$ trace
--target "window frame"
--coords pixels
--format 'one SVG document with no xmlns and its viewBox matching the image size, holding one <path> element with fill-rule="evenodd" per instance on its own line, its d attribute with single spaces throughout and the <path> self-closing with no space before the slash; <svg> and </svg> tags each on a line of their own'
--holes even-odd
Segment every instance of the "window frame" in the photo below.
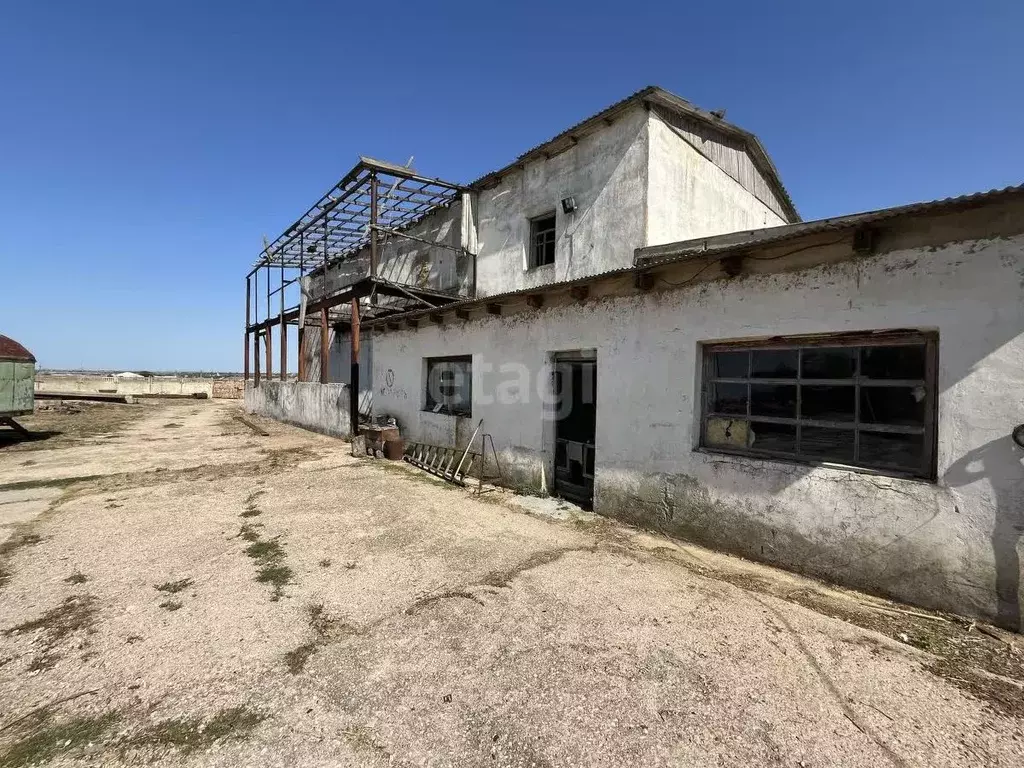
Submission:
<svg viewBox="0 0 1024 768">
<path fill-rule="evenodd" d="M 935 482 L 937 477 L 938 361 L 938 332 L 899 330 L 893 331 L 843 333 L 825 335 L 774 337 L 756 340 L 702 343 L 700 351 L 701 367 L 699 451 L 822 466 L 830 466 L 859 472 Z M 924 379 L 869 379 L 860 375 L 862 354 L 857 353 L 854 373 L 849 378 L 832 379 L 803 378 L 803 350 L 817 348 L 870 348 L 919 345 L 924 347 Z M 865 422 L 860 421 L 861 386 L 866 384 L 870 387 L 902 387 L 923 385 L 925 389 L 924 418 L 921 427 Z M 729 418 L 744 421 L 796 426 L 796 450 L 791 452 L 723 446 L 707 443 L 708 420 L 714 418 Z M 753 377 L 751 369 L 753 355 L 749 356 L 746 377 L 716 377 L 713 369 L 716 352 L 752 352 L 760 350 L 794 350 L 798 350 L 796 374 L 793 378 Z M 924 443 L 920 467 L 914 470 L 905 466 L 861 461 L 858 454 L 861 432 L 922 435 Z M 844 422 L 803 418 L 801 414 L 802 386 L 850 386 L 854 388 L 854 419 Z M 854 434 L 854 460 L 850 463 L 800 454 L 800 426 L 828 429 L 850 429 Z M 796 386 L 795 418 L 751 414 L 751 384 Z M 746 415 L 713 412 L 715 383 L 747 384 Z"/>
<path fill-rule="evenodd" d="M 529 246 L 527 262 L 528 270 L 538 269 L 548 266 L 554 266 L 557 254 L 557 210 L 552 210 L 529 219 Z M 552 220 L 551 230 L 544 230 L 545 235 L 550 232 L 550 243 L 544 242 L 545 248 L 550 244 L 550 252 L 551 260 L 540 263 L 537 257 L 538 243 L 537 245 L 538 225 L 543 221 L 547 221 L 548 219 Z"/>
<path fill-rule="evenodd" d="M 472 371 L 473 355 L 457 355 L 433 357 L 424 357 L 424 366 L 423 404 L 422 411 L 432 413 L 468 418 L 472 418 L 472 396 L 473 392 L 472 379 Z M 454 410 L 449 404 L 442 404 L 442 408 L 435 410 L 437 402 L 431 402 L 430 381 L 432 366 L 445 363 L 462 363 L 468 365 L 469 387 L 469 402 L 464 409 Z"/>
</svg>

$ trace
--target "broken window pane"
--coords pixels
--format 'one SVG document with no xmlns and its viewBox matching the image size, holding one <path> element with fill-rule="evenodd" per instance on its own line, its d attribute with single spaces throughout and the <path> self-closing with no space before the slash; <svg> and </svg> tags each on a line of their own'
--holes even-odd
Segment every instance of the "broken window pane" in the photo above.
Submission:
<svg viewBox="0 0 1024 768">
<path fill-rule="evenodd" d="M 748 366 L 749 352 L 716 352 L 714 355 L 714 366 L 713 375 L 722 378 L 746 378 L 748 373 Z"/>
<path fill-rule="evenodd" d="M 708 408 L 725 415 L 705 419 L 702 444 L 726 449 L 841 463 L 930 476 L 934 435 L 926 427 L 929 410 L 935 407 L 934 382 L 924 378 L 934 372 L 934 360 L 925 359 L 937 348 L 922 336 L 906 333 L 902 338 L 915 340 L 885 345 L 897 338 L 895 333 L 882 338 L 883 345 L 819 346 L 814 344 L 798 347 L 782 339 L 778 347 L 720 348 L 709 352 L 708 369 L 713 379 L 730 379 L 729 383 L 711 382 Z M 904 434 L 896 430 L 907 429 L 917 434 Z"/>
<path fill-rule="evenodd" d="M 861 376 L 870 379 L 925 379 L 925 345 L 914 345 L 912 346 L 883 346 L 862 348 L 861 369 Z"/>
<path fill-rule="evenodd" d="M 723 448 L 743 449 L 748 447 L 748 424 L 745 420 L 715 417 L 708 419 L 705 426 L 704 441 L 706 445 Z"/>
<path fill-rule="evenodd" d="M 855 416 L 856 390 L 851 381 L 851 385 L 811 386 L 806 385 L 801 387 L 801 418 L 819 421 L 853 421 Z"/>
<path fill-rule="evenodd" d="M 751 449 L 779 453 L 796 453 L 796 425 L 759 422 L 752 422 L 749 429 L 748 440 L 748 445 Z"/>
<path fill-rule="evenodd" d="M 871 423 L 910 426 L 924 426 L 926 392 L 923 385 L 912 387 L 874 387 L 863 385 L 860 391 L 860 420 L 864 423 Z"/>
<path fill-rule="evenodd" d="M 796 385 L 752 384 L 750 388 L 751 408 L 751 414 L 756 415 L 789 418 L 796 418 Z"/>
<path fill-rule="evenodd" d="M 714 385 L 714 396 L 712 408 L 713 413 L 746 415 L 747 384 L 727 384 L 719 383 Z"/>
<path fill-rule="evenodd" d="M 921 469 L 924 455 L 924 434 L 915 434 L 879 433 L 861 430 L 860 437 L 859 462 L 868 465 L 880 465 L 903 468 L 913 471 Z"/>
<path fill-rule="evenodd" d="M 752 351 L 751 372 L 751 378 L 796 378 L 797 371 L 798 350 L 756 350 Z"/>
<path fill-rule="evenodd" d="M 849 463 L 854 460 L 855 429 L 837 429 L 802 426 L 800 434 L 800 451 L 802 455 L 829 461 Z"/>
<path fill-rule="evenodd" d="M 825 378 L 829 379 L 850 378 L 856 373 L 856 348 L 820 348 L 810 347 L 804 349 L 802 355 L 802 370 L 801 374 L 803 378 Z"/>
</svg>

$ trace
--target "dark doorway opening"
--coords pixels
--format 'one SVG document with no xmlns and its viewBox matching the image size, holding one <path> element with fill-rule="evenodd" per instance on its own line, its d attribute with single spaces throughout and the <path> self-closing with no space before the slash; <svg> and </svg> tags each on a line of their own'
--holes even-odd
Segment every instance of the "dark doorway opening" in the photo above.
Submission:
<svg viewBox="0 0 1024 768">
<path fill-rule="evenodd" d="M 577 353 L 558 354 L 555 359 L 555 402 L 556 406 L 554 488 L 556 494 L 589 509 L 593 506 L 596 423 L 596 361 L 591 353 Z"/>
</svg>

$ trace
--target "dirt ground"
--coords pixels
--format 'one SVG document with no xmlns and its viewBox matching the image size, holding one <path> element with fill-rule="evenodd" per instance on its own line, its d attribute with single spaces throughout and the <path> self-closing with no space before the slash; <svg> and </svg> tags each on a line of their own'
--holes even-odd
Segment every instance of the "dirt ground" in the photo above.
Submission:
<svg viewBox="0 0 1024 768">
<path fill-rule="evenodd" d="M 403 465 L 350 457 L 345 443 L 263 420 L 270 437 L 260 437 L 234 419 L 235 403 L 182 401 L 92 406 L 25 419 L 46 438 L 0 446 L 0 765 L 533 766 L 709 765 L 864 766 L 1021 765 L 1024 760 L 1024 654 L 1020 638 L 963 620 L 911 609 L 611 523 L 555 501 L 492 493 L 478 498 Z"/>
</svg>

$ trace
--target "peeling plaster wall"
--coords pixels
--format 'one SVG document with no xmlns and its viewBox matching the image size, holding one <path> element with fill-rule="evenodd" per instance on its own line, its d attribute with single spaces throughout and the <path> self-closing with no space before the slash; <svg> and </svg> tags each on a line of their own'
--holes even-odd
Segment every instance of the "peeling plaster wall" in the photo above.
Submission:
<svg viewBox="0 0 1024 768">
<path fill-rule="evenodd" d="M 360 413 L 369 414 L 372 408 L 373 356 L 373 336 L 370 330 L 362 330 L 360 336 L 359 365 Z M 330 369 L 330 380 L 348 385 L 351 381 L 351 335 L 347 333 L 338 333 L 333 335 L 331 341 L 329 365 Z"/>
<path fill-rule="evenodd" d="M 422 241 L 472 249 L 475 233 L 471 216 L 472 205 L 464 206 L 461 197 L 448 206 L 431 211 L 420 220 L 402 231 L 420 240 L 414 240 L 386 233 L 380 235 L 378 259 L 378 276 L 392 282 L 433 290 L 468 295 L 472 287 L 473 273 L 472 258 L 449 249 L 430 245 Z M 368 275 L 370 270 L 370 257 L 368 245 L 343 262 L 333 265 L 328 271 L 327 288 L 330 293 L 334 293 Z M 324 283 L 321 273 L 310 277 L 310 293 L 313 299 L 323 295 Z M 322 251 L 309 256 L 310 262 L 315 265 L 322 256 Z M 391 299 L 381 295 L 378 303 L 387 304 Z M 382 226 L 389 226 L 386 218 L 381 221 Z M 382 187 L 381 195 L 388 191 L 386 187 Z"/>
<path fill-rule="evenodd" d="M 788 222 L 692 146 L 673 128 L 652 111 L 649 126 L 650 155 L 647 198 L 648 232 L 646 245 L 655 245 L 732 232 L 782 225 Z"/>
<path fill-rule="evenodd" d="M 644 231 L 647 179 L 647 112 L 638 106 L 616 119 L 610 126 L 581 137 L 575 146 L 549 159 L 530 162 L 523 169 L 504 176 L 496 187 L 478 192 L 478 227 L 477 292 L 482 297 L 594 274 L 630 265 L 634 248 L 646 244 Z M 556 263 L 534 269 L 526 268 L 531 218 L 556 210 Z M 571 214 L 562 214 L 560 199 L 572 195 L 579 209 Z"/>
<path fill-rule="evenodd" d="M 397 416 L 405 437 L 454 444 L 482 417 L 515 483 L 526 491 L 544 491 L 550 484 L 553 431 L 541 396 L 550 386 L 550 352 L 596 348 L 598 372 L 595 508 L 601 513 L 768 562 L 931 607 L 978 615 L 1012 625 L 1020 597 L 1019 541 L 1024 530 L 1024 454 L 1011 443 L 1010 431 L 1024 419 L 1024 236 L 950 244 L 934 249 L 911 249 L 794 272 L 696 284 L 680 290 L 596 301 L 585 304 L 378 334 L 375 340 L 374 394 L 377 411 Z M 902 480 L 838 469 L 698 452 L 699 343 L 724 339 L 892 328 L 913 328 L 939 331 L 938 483 Z M 423 413 L 423 357 L 473 353 L 473 420 Z"/>
<path fill-rule="evenodd" d="M 350 430 L 348 386 L 343 384 L 324 384 L 309 382 L 262 381 L 257 387 L 250 382 L 246 385 L 244 395 L 245 411 L 322 433 L 338 437 L 348 437 Z"/>
</svg>

